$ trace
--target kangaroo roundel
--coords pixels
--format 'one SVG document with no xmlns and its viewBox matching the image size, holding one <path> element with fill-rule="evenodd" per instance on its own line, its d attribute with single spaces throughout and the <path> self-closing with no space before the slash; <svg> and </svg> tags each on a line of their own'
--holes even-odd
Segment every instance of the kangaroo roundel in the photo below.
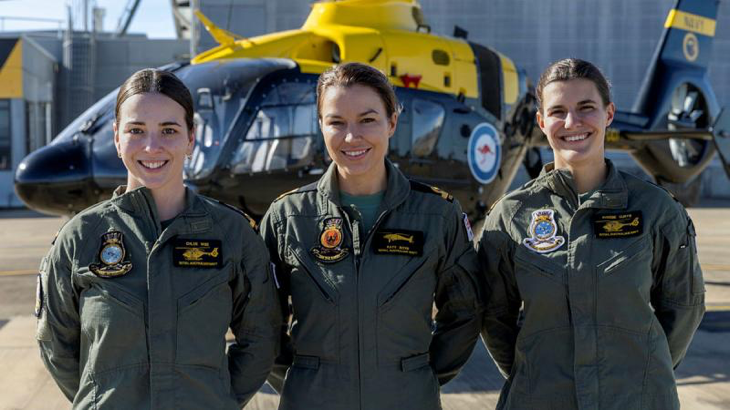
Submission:
<svg viewBox="0 0 730 410">
<path fill-rule="evenodd" d="M 469 169 L 476 180 L 483 184 L 487 184 L 493 181 L 498 171 L 501 159 L 501 148 L 499 138 L 499 134 L 493 125 L 486 123 L 480 123 L 472 132 L 469 140 L 467 152 Z"/>
</svg>

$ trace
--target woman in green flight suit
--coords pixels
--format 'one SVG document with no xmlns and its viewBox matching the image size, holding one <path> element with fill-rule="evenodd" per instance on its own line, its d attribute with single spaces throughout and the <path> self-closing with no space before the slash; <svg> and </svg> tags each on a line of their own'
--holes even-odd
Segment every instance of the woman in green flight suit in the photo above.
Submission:
<svg viewBox="0 0 730 410">
<path fill-rule="evenodd" d="M 176 409 L 240 409 L 262 385 L 273 364 L 281 314 L 265 246 L 244 215 L 216 201 L 198 195 L 183 185 L 182 172 L 185 157 L 193 151 L 193 102 L 189 91 L 177 77 L 166 71 L 146 69 L 133 74 L 119 89 L 113 126 L 116 149 L 128 172 L 127 185 L 119 187 L 112 197 L 76 215 L 62 229 L 41 266 L 36 307 L 38 322 L 36 335 L 46 367 L 75 408 Z M 225 335 L 230 326 L 236 341 L 226 350 Z"/>
<path fill-rule="evenodd" d="M 478 335 L 477 263 L 467 219 L 453 197 L 434 188 L 408 180 L 386 157 L 389 139 L 395 131 L 398 117 L 398 104 L 392 87 L 382 73 L 367 65 L 350 63 L 334 67 L 320 76 L 317 88 L 318 114 L 324 140 L 333 163 L 319 181 L 281 196 L 273 203 L 262 222 L 261 232 L 269 249 L 281 287 L 281 301 L 290 300 L 291 326 L 283 329 L 283 353 L 270 381 L 282 395 L 279 409 L 440 409 L 439 386 L 454 377 L 468 358 Z M 434 301 L 439 312 L 432 318 Z"/>
<path fill-rule="evenodd" d="M 497 409 L 679 409 L 673 369 L 680 363 L 704 312 L 704 286 L 696 252 L 694 227 L 684 208 L 663 189 L 618 170 L 604 155 L 605 132 L 615 115 L 607 81 L 596 67 L 583 60 L 565 59 L 550 65 L 540 78 L 537 88 L 539 108 L 536 119 L 554 152 L 556 162 L 546 165 L 541 175 L 499 201 L 488 214 L 478 247 L 493 293 L 485 312 L 482 333 L 492 356 L 507 379 Z"/>
</svg>

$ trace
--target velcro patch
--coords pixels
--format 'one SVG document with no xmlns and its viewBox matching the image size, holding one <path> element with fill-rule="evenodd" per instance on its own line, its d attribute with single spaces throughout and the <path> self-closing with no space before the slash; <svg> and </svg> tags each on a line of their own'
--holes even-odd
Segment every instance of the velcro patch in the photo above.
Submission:
<svg viewBox="0 0 730 410">
<path fill-rule="evenodd" d="M 382 254 L 389 254 L 415 256 L 422 256 L 423 252 L 424 240 L 423 232 L 418 231 L 400 230 L 391 230 L 387 231 L 376 231 L 373 238 L 373 249 L 375 253 Z"/>
<path fill-rule="evenodd" d="M 643 231 L 643 220 L 641 211 L 628 212 L 609 214 L 601 214 L 593 216 L 594 233 L 596 238 L 621 238 L 641 235 Z"/>
<path fill-rule="evenodd" d="M 222 267 L 222 248 L 220 240 L 190 239 L 175 239 L 173 243 L 173 263 L 175 267 L 206 268 L 218 268 Z"/>
</svg>

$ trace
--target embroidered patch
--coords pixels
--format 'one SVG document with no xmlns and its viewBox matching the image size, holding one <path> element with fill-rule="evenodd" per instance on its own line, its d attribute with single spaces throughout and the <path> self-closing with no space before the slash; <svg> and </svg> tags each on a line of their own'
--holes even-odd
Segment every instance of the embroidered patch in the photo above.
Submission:
<svg viewBox="0 0 730 410">
<path fill-rule="evenodd" d="M 643 231 L 643 221 L 641 211 L 628 212 L 613 214 L 602 214 L 593 216 L 594 233 L 596 238 L 602 238 L 629 237 L 641 235 Z"/>
<path fill-rule="evenodd" d="M 37 277 L 36 296 L 35 306 L 34 313 L 36 318 L 40 318 L 43 307 L 43 295 L 42 280 L 41 273 L 38 273 Z"/>
<path fill-rule="evenodd" d="M 173 245 L 173 263 L 175 267 L 196 268 L 220 268 L 223 264 L 221 240 L 191 239 L 179 238 L 174 240 Z"/>
<path fill-rule="evenodd" d="M 373 249 L 376 254 L 390 254 L 414 256 L 422 256 L 423 252 L 424 240 L 423 232 L 417 231 L 403 230 L 399 230 L 379 231 L 375 232 L 373 239 Z"/>
<path fill-rule="evenodd" d="M 124 260 L 126 255 L 123 240 L 123 234 L 118 231 L 112 231 L 102 235 L 102 244 L 99 253 L 99 261 L 102 263 L 94 263 L 89 265 L 89 269 L 95 274 L 100 277 L 106 278 L 110 278 L 122 276 L 128 273 L 132 268 L 132 262 Z"/>
<path fill-rule="evenodd" d="M 463 220 L 467 235 L 468 241 L 472 241 L 474 237 L 474 236 L 468 217 L 466 213 L 463 213 Z"/>
<path fill-rule="evenodd" d="M 550 252 L 559 248 L 565 243 L 565 239 L 561 236 L 557 236 L 557 225 L 554 219 L 554 211 L 549 209 L 543 209 L 532 212 L 532 219 L 529 228 L 529 234 L 532 236 L 523 240 L 523 244 L 530 249 L 539 253 L 545 253 Z"/>
<path fill-rule="evenodd" d="M 326 263 L 335 263 L 345 258 L 349 252 L 348 248 L 342 248 L 343 236 L 342 228 L 343 218 L 330 218 L 325 220 L 323 229 L 319 236 L 319 244 L 311 249 L 312 255 L 321 262 Z"/>
</svg>

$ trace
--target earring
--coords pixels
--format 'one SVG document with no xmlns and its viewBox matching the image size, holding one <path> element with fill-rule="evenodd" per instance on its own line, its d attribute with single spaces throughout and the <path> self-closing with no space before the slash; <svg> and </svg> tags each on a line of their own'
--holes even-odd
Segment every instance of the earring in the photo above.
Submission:
<svg viewBox="0 0 730 410">
<path fill-rule="evenodd" d="M 117 154 L 118 158 L 122 158 L 122 156 L 120 152 L 117 152 Z"/>
</svg>

